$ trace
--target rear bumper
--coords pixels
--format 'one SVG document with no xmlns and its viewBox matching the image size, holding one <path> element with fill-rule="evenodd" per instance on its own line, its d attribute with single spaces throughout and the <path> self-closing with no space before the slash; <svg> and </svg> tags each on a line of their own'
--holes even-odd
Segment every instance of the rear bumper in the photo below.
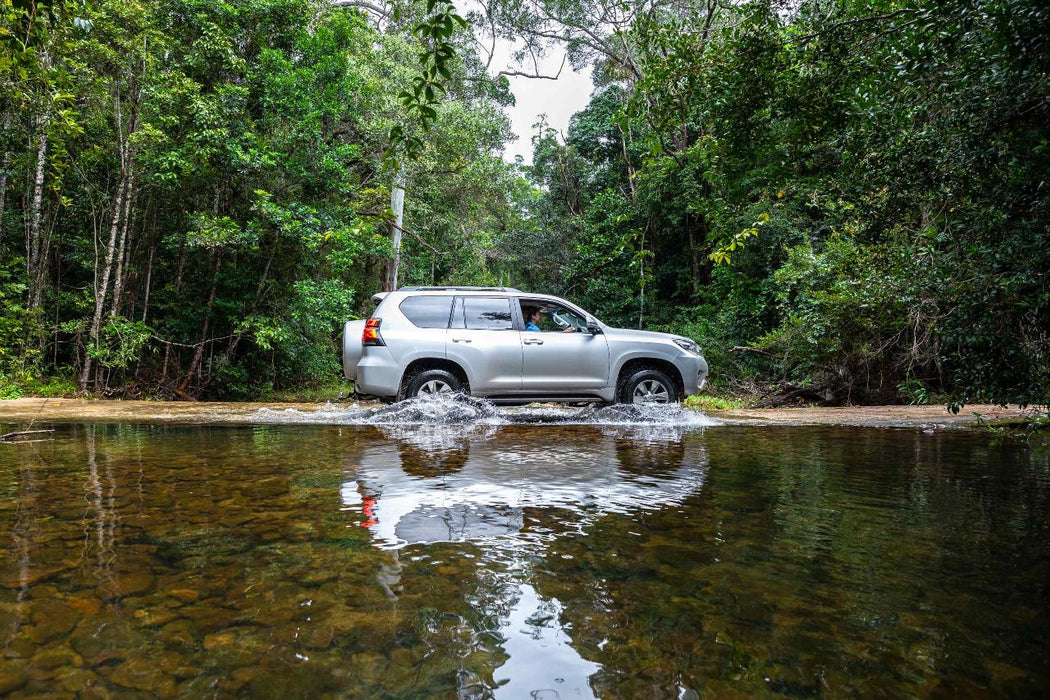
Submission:
<svg viewBox="0 0 1050 700">
<path fill-rule="evenodd" d="M 388 348 L 384 346 L 370 346 L 365 348 L 361 359 L 358 363 L 356 368 L 357 380 L 355 386 L 359 393 L 372 395 L 387 398 L 396 398 L 399 392 L 402 370 L 400 363 L 394 360 Z"/>
</svg>

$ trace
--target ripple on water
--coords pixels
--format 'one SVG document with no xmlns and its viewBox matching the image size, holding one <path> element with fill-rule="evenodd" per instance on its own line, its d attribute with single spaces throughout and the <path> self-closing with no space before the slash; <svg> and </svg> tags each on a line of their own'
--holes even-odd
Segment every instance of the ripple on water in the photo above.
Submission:
<svg viewBox="0 0 1050 700">
<path fill-rule="evenodd" d="M 691 429 L 719 425 L 719 421 L 678 405 L 624 405 L 573 407 L 565 406 L 533 405 L 521 407 L 500 407 L 486 400 L 461 395 L 409 399 L 392 405 L 373 408 L 353 404 L 347 407 L 339 407 L 329 403 L 314 411 L 262 408 L 253 415 L 253 420 L 260 423 L 362 425 L 388 426 L 433 425 L 440 426 L 469 424 L 494 426 L 514 424 L 640 426 Z"/>
</svg>

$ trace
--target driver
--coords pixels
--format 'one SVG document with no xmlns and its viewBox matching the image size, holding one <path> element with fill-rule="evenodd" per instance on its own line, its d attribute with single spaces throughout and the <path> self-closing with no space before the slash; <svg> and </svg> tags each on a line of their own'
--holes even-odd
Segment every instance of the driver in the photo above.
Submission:
<svg viewBox="0 0 1050 700">
<path fill-rule="evenodd" d="M 536 306 L 528 305 L 522 307 L 522 314 L 525 321 L 525 330 L 532 332 L 543 332 L 539 325 L 542 315 L 540 308 Z M 576 330 L 572 325 L 568 325 L 560 332 L 575 332 Z"/>
</svg>

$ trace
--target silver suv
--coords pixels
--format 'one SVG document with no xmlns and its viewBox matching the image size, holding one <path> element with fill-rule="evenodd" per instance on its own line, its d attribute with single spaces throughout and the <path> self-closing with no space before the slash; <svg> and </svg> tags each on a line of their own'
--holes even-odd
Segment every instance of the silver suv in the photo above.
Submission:
<svg viewBox="0 0 1050 700">
<path fill-rule="evenodd" d="M 355 382 L 357 392 L 392 401 L 424 395 L 460 392 L 502 403 L 525 403 L 533 401 L 593 401 L 635 403 L 670 403 L 700 391 L 706 383 L 708 366 L 694 340 L 672 334 L 611 328 L 564 299 L 501 287 L 408 287 L 372 296 L 377 305 L 370 319 L 346 322 L 343 340 L 343 366 L 346 377 Z"/>
</svg>

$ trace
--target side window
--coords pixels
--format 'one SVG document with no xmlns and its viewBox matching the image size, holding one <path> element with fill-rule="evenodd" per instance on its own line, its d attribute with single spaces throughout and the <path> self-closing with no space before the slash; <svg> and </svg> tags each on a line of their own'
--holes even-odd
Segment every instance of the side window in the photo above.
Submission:
<svg viewBox="0 0 1050 700">
<path fill-rule="evenodd" d="M 478 297 L 463 297 L 465 327 L 469 329 L 490 330 L 513 330 L 510 302 L 509 298 Z"/>
<path fill-rule="evenodd" d="M 521 300 L 522 317 L 525 325 L 525 330 L 535 332 L 586 332 L 586 318 L 575 312 L 563 306 L 549 302 L 541 301 Z"/>
<path fill-rule="evenodd" d="M 422 328 L 438 328 L 443 329 L 448 327 L 453 300 L 453 296 L 413 296 L 404 300 L 399 307 L 403 314 L 416 326 Z"/>
</svg>

